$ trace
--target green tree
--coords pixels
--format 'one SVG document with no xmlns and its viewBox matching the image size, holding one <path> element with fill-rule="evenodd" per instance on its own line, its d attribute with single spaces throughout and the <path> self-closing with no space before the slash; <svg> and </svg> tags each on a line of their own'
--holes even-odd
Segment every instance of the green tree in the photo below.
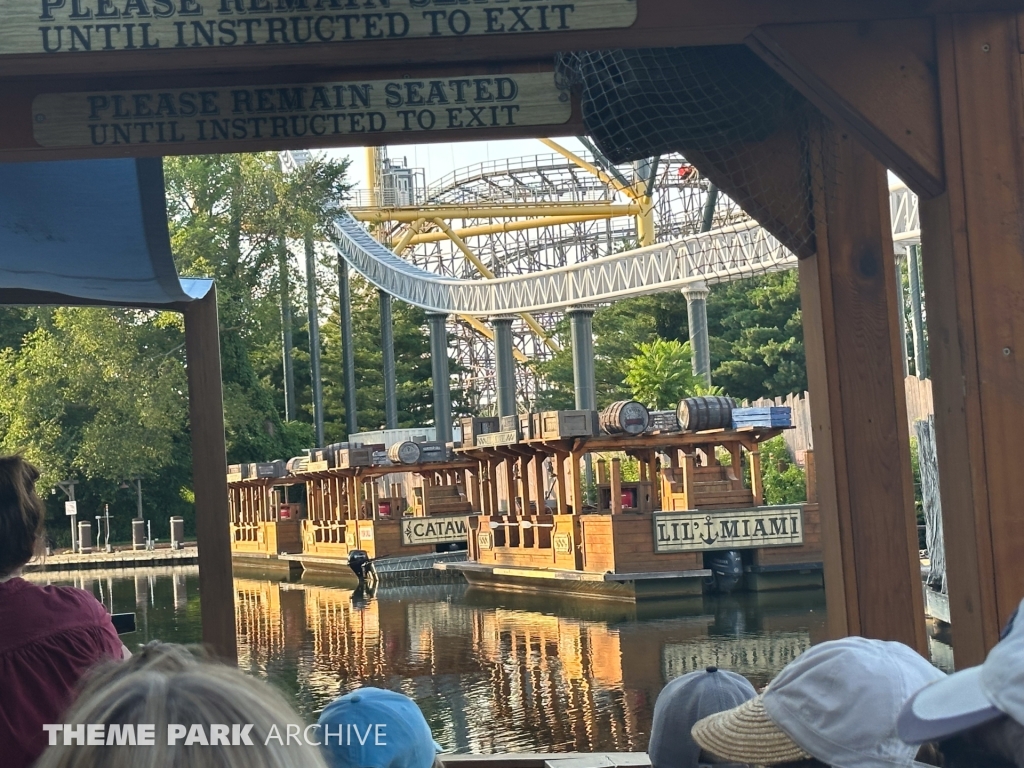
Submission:
<svg viewBox="0 0 1024 768">
<path fill-rule="evenodd" d="M 793 462 L 783 437 L 780 435 L 761 444 L 759 448 L 764 488 L 764 503 L 771 505 L 793 504 L 806 501 L 806 472 Z"/>
<path fill-rule="evenodd" d="M 626 361 L 625 367 L 626 371 L 625 379 L 633 398 L 653 409 L 673 408 L 679 400 L 692 394 L 700 381 L 692 374 L 692 358 L 688 343 L 682 343 L 676 340 L 655 339 L 651 342 L 638 344 L 638 354 Z"/>
<path fill-rule="evenodd" d="M 720 386 L 732 396 L 741 399 L 782 396 L 794 392 L 803 392 L 807 387 L 798 278 L 795 270 L 714 286 L 707 303 L 713 383 Z"/>
</svg>

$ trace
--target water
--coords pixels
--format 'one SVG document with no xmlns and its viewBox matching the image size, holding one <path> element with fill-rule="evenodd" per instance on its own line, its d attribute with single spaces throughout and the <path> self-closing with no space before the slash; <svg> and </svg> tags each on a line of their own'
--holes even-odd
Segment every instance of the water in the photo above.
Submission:
<svg viewBox="0 0 1024 768">
<path fill-rule="evenodd" d="M 312 721 L 333 698 L 363 684 L 399 690 L 415 699 L 426 714 L 436 738 L 448 751 L 486 753 L 514 751 L 633 751 L 646 749 L 655 700 L 664 683 L 680 674 L 713 665 L 741 672 L 759 688 L 801 651 L 825 638 L 824 592 L 755 593 L 633 605 L 558 597 L 490 594 L 455 585 L 382 588 L 369 600 L 349 588 L 310 581 L 290 582 L 235 576 L 240 667 L 284 689 L 304 716 Z M 140 570 L 135 578 L 89 570 L 67 578 L 32 575 L 33 580 L 71 583 L 94 592 L 113 612 L 136 612 L 138 631 L 122 637 L 130 649 L 151 639 L 193 644 L 201 639 L 197 567 Z"/>
</svg>

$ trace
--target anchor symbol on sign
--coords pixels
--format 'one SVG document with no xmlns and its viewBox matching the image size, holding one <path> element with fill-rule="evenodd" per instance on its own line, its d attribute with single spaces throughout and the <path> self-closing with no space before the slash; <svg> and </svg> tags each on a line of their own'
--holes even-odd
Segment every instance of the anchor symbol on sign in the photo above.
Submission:
<svg viewBox="0 0 1024 768">
<path fill-rule="evenodd" d="M 702 536 L 701 539 L 703 543 L 708 546 L 713 545 L 718 540 L 718 536 L 713 535 L 712 520 L 711 516 L 709 515 L 705 517 L 705 526 L 708 532 L 706 536 Z"/>
<path fill-rule="evenodd" d="M 405 528 L 405 533 L 407 538 L 411 536 L 412 534 L 411 521 L 410 521 L 406 523 Z"/>
</svg>

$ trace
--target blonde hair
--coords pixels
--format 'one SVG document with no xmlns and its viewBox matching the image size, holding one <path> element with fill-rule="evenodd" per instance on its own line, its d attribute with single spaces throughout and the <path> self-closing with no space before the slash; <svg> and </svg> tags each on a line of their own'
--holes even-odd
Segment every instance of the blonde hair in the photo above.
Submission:
<svg viewBox="0 0 1024 768">
<path fill-rule="evenodd" d="M 306 744 L 287 744 L 287 725 L 307 726 L 283 697 L 270 686 L 229 667 L 197 658 L 195 654 L 179 646 L 151 642 L 129 661 L 105 665 L 89 676 L 75 704 L 63 717 L 65 724 L 155 725 L 153 746 L 63 744 L 62 734 L 56 734 L 57 743 L 46 750 L 34 768 L 252 768 L 327 768 L 319 748 Z M 248 736 L 254 744 L 233 746 L 185 745 L 183 738 L 168 746 L 168 725 L 203 725 L 209 734 L 209 725 L 253 724 Z M 267 739 L 275 726 L 282 739 Z"/>
</svg>

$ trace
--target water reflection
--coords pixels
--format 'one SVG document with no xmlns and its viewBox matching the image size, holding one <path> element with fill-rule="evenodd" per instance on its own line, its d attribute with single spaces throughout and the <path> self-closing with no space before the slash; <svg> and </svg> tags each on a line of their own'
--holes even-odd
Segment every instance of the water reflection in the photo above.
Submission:
<svg viewBox="0 0 1024 768">
<path fill-rule="evenodd" d="M 462 752 L 539 751 L 625 751 L 646 749 L 655 698 L 665 683 L 680 674 L 712 665 L 739 671 L 759 687 L 810 644 L 825 639 L 824 593 L 754 594 L 635 605 L 514 594 L 498 595 L 452 585 L 382 588 L 374 596 L 356 595 L 351 588 L 314 581 L 284 582 L 265 577 L 236 575 L 236 615 L 241 667 L 268 679 L 288 693 L 304 715 L 312 720 L 335 696 L 364 684 L 397 689 L 418 700 L 442 746 Z M 131 645 L 155 638 L 182 643 L 200 640 L 198 573 L 195 566 L 130 572 L 84 572 L 72 581 L 98 595 L 112 611 L 136 611 L 139 631 L 124 638 Z M 70 576 L 36 574 L 33 579 L 70 583 Z"/>
</svg>

